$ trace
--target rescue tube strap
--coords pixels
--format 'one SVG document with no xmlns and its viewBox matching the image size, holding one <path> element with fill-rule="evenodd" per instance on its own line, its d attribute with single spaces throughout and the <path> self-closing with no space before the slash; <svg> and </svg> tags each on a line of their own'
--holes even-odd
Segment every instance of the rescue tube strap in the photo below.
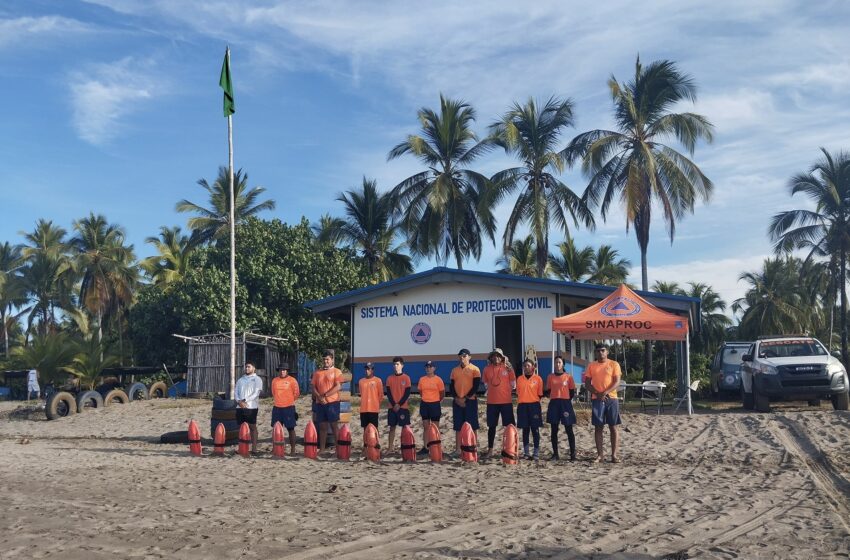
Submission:
<svg viewBox="0 0 850 560">
<path fill-rule="evenodd" d="M 350 446 L 351 444 L 351 442 L 350 441 L 342 440 L 338 440 L 337 443 L 337 445 L 344 446 Z"/>
<path fill-rule="evenodd" d="M 250 439 L 241 439 L 241 438 L 238 440 L 240 444 L 243 443 L 244 443 L 248 444 L 252 442 Z"/>
<path fill-rule="evenodd" d="M 409 449 L 415 449 L 415 444 L 402 444 L 400 447 L 402 450 Z"/>
<path fill-rule="evenodd" d="M 201 443 L 201 439 L 189 439 L 188 441 L 190 444 L 197 443 Z"/>
<path fill-rule="evenodd" d="M 465 452 L 475 453 L 477 451 L 477 447 L 476 446 L 466 445 L 461 445 L 461 450 Z"/>
<path fill-rule="evenodd" d="M 502 454 L 501 452 L 502 457 L 514 460 L 517 460 L 517 454 L 512 454 L 506 451 L 502 451 Z"/>
<path fill-rule="evenodd" d="M 276 441 L 272 443 L 274 447 L 285 447 L 286 443 L 285 441 Z"/>
<path fill-rule="evenodd" d="M 304 441 L 303 444 L 305 446 L 318 446 L 318 442 L 312 442 Z"/>
<path fill-rule="evenodd" d="M 427 444 L 428 447 L 430 447 L 433 445 L 437 445 L 441 444 L 441 440 L 438 439 L 438 440 L 429 441 Z"/>
</svg>

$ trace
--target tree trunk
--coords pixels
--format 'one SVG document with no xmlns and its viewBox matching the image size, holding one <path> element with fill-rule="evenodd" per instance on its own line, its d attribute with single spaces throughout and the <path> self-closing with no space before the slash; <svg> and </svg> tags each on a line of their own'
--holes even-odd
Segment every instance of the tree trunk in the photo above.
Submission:
<svg viewBox="0 0 850 560">
<path fill-rule="evenodd" d="M 847 368 L 850 363 L 848 359 L 848 343 L 847 320 L 846 268 L 846 252 L 842 247 L 840 258 L 841 306 L 841 352 L 843 365 Z"/>
<path fill-rule="evenodd" d="M 643 381 L 647 381 L 652 379 L 652 342 L 647 340 L 644 343 Z M 641 249 L 641 256 L 642 290 L 648 291 L 648 275 L 647 252 L 647 248 L 642 246 Z"/>
<path fill-rule="evenodd" d="M 9 341 L 8 326 L 6 322 L 5 314 L 0 314 L 0 321 L 1 319 L 3 324 L 4 338 L 4 358 L 8 360 L 9 354 Z"/>
<path fill-rule="evenodd" d="M 462 257 L 459 250 L 456 250 L 455 253 L 457 267 L 458 271 L 463 269 L 462 264 Z"/>
<path fill-rule="evenodd" d="M 545 271 L 548 260 L 548 235 L 545 231 L 542 238 L 537 240 L 536 244 L 537 278 L 545 278 Z"/>
</svg>

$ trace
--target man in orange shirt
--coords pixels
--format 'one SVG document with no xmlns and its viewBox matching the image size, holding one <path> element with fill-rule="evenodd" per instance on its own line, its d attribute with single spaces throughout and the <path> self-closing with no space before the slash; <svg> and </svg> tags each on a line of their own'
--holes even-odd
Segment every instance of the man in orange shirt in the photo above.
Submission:
<svg viewBox="0 0 850 560">
<path fill-rule="evenodd" d="M 518 399 L 517 414 L 517 427 L 522 429 L 523 439 L 524 459 L 532 459 L 529 450 L 529 431 L 532 432 L 534 445 L 533 460 L 539 460 L 539 453 L 540 435 L 539 430 L 543 423 L 541 406 L 540 402 L 543 395 L 543 380 L 535 371 L 534 363 L 529 359 L 523 361 L 523 375 L 517 379 L 517 395 Z"/>
<path fill-rule="evenodd" d="M 585 373 L 586 377 L 585 385 L 592 398 L 592 423 L 595 429 L 595 439 L 597 454 L 594 462 L 599 462 L 604 459 L 603 438 L 603 429 L 605 425 L 609 426 L 612 450 L 612 462 L 619 463 L 619 442 L 617 426 L 621 423 L 616 389 L 622 376 L 619 364 L 615 361 L 608 359 L 608 349 L 606 344 L 597 344 L 595 349 L 596 355 L 596 360 L 588 365 Z"/>
<path fill-rule="evenodd" d="M 434 423 L 439 431 L 439 422 L 441 415 L 441 404 L 442 400 L 445 396 L 445 386 L 443 381 L 439 376 L 435 375 L 436 367 L 434 363 L 430 360 L 425 363 L 426 375 L 420 378 L 418 384 L 418 388 L 421 397 L 420 410 L 423 428 L 423 448 L 419 450 L 418 455 L 425 455 L 428 453 L 427 442 L 427 429 L 430 423 Z"/>
<path fill-rule="evenodd" d="M 279 376 L 273 379 L 271 385 L 271 390 L 274 400 L 274 405 L 272 411 L 271 424 L 273 429 L 276 422 L 280 422 L 288 431 L 291 453 L 295 455 L 295 428 L 298 416 L 296 412 L 295 403 L 300 396 L 300 392 L 297 380 L 288 374 L 289 364 L 286 362 L 282 362 L 278 368 Z"/>
<path fill-rule="evenodd" d="M 572 401 L 576 394 L 576 385 L 572 375 L 565 372 L 563 358 L 559 355 L 554 358 L 554 372 L 547 376 L 545 393 L 550 399 L 547 409 L 547 423 L 551 425 L 552 460 L 559 460 L 558 443 L 558 433 L 560 424 L 564 425 L 567 433 L 570 451 L 570 461 L 574 461 L 576 457 L 575 435 L 573 427 L 577 420 Z"/>
<path fill-rule="evenodd" d="M 368 361 L 365 365 L 364 373 L 366 375 L 358 381 L 358 392 L 360 396 L 360 418 L 361 428 L 365 428 L 370 424 L 374 425 L 376 429 L 379 429 L 378 420 L 381 402 L 383 398 L 384 391 L 383 384 L 380 378 L 374 376 L 374 364 Z"/>
<path fill-rule="evenodd" d="M 411 378 L 403 372 L 404 360 L 401 356 L 395 356 L 393 360 L 394 373 L 386 380 L 386 394 L 390 405 L 387 416 L 389 428 L 388 443 L 388 453 L 395 453 L 394 440 L 397 426 L 410 425 L 409 402 L 408 402 L 412 387 Z"/>
<path fill-rule="evenodd" d="M 506 359 L 500 348 L 494 348 L 488 357 L 489 363 L 484 369 L 482 377 L 487 393 L 486 417 L 488 429 L 488 447 L 485 456 L 490 457 L 492 453 L 498 424 L 500 417 L 503 426 L 515 423 L 512 392 L 516 385 L 516 376 L 510 364 Z"/>
<path fill-rule="evenodd" d="M 326 447 L 329 424 L 333 434 L 333 441 L 336 442 L 338 438 L 338 424 L 340 416 L 340 397 L 339 393 L 343 377 L 341 371 L 334 366 L 334 352 L 330 349 L 323 351 L 323 367 L 314 373 L 312 379 L 312 392 L 316 402 L 315 413 L 316 419 L 319 424 L 319 451 L 324 452 Z"/>
<path fill-rule="evenodd" d="M 477 392 L 480 382 L 481 374 L 479 368 L 471 363 L 471 357 L 468 349 L 464 348 L 458 352 L 459 365 L 453 368 L 450 377 L 450 388 L 454 396 L 453 405 L 453 427 L 456 434 L 456 447 L 452 456 L 458 456 L 461 448 L 460 431 L 464 423 L 468 422 L 473 430 L 479 430 Z"/>
</svg>

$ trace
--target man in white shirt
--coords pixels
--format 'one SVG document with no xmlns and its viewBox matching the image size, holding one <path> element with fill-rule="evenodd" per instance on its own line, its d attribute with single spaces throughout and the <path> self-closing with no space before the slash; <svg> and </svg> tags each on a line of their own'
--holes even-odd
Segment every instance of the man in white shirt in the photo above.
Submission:
<svg viewBox="0 0 850 560">
<path fill-rule="evenodd" d="M 259 405 L 259 400 L 262 389 L 262 379 L 256 375 L 254 364 L 247 362 L 245 368 L 245 374 L 237 381 L 235 389 L 235 399 L 237 403 L 236 418 L 237 422 L 240 426 L 244 421 L 248 424 L 250 429 L 252 444 L 252 453 L 257 453 L 257 441 L 258 437 L 256 424 Z"/>
<path fill-rule="evenodd" d="M 35 393 L 35 398 L 38 399 L 40 398 L 40 387 L 38 381 L 38 375 L 36 369 L 32 369 L 28 371 L 27 380 L 27 401 L 29 401 L 32 393 Z"/>
</svg>

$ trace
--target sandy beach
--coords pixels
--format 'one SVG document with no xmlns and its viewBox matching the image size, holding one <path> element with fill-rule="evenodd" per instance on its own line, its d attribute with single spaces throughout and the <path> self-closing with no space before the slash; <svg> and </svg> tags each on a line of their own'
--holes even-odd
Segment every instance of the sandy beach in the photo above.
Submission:
<svg viewBox="0 0 850 560">
<path fill-rule="evenodd" d="M 227 458 L 191 457 L 185 446 L 158 444 L 160 433 L 184 429 L 189 418 L 198 420 L 204 437 L 208 437 L 210 401 L 163 399 L 101 409 L 48 423 L 41 412 L 26 413 L 19 403 L 0 402 L 0 488 L 4 501 L 0 519 L 0 558 L 294 558 L 694 558 L 847 558 L 850 544 L 850 413 L 780 404 L 769 414 L 744 413 L 740 409 L 685 415 L 625 413 L 621 464 L 593 464 L 592 428 L 584 424 L 577 429 L 579 461 L 542 461 L 505 468 L 497 458 L 471 466 L 459 462 L 403 464 L 397 455 L 375 465 L 360 459 L 361 428 L 353 424 L 354 453 L 351 463 L 293 457 L 275 461 L 270 454 L 270 406 L 263 406 L 259 417 L 262 456 L 243 459 L 229 450 Z M 443 439 L 449 452 L 454 442 L 443 421 Z M 549 455 L 548 428 L 542 432 L 544 458 Z M 302 419 L 309 402 L 301 398 Z"/>
</svg>

